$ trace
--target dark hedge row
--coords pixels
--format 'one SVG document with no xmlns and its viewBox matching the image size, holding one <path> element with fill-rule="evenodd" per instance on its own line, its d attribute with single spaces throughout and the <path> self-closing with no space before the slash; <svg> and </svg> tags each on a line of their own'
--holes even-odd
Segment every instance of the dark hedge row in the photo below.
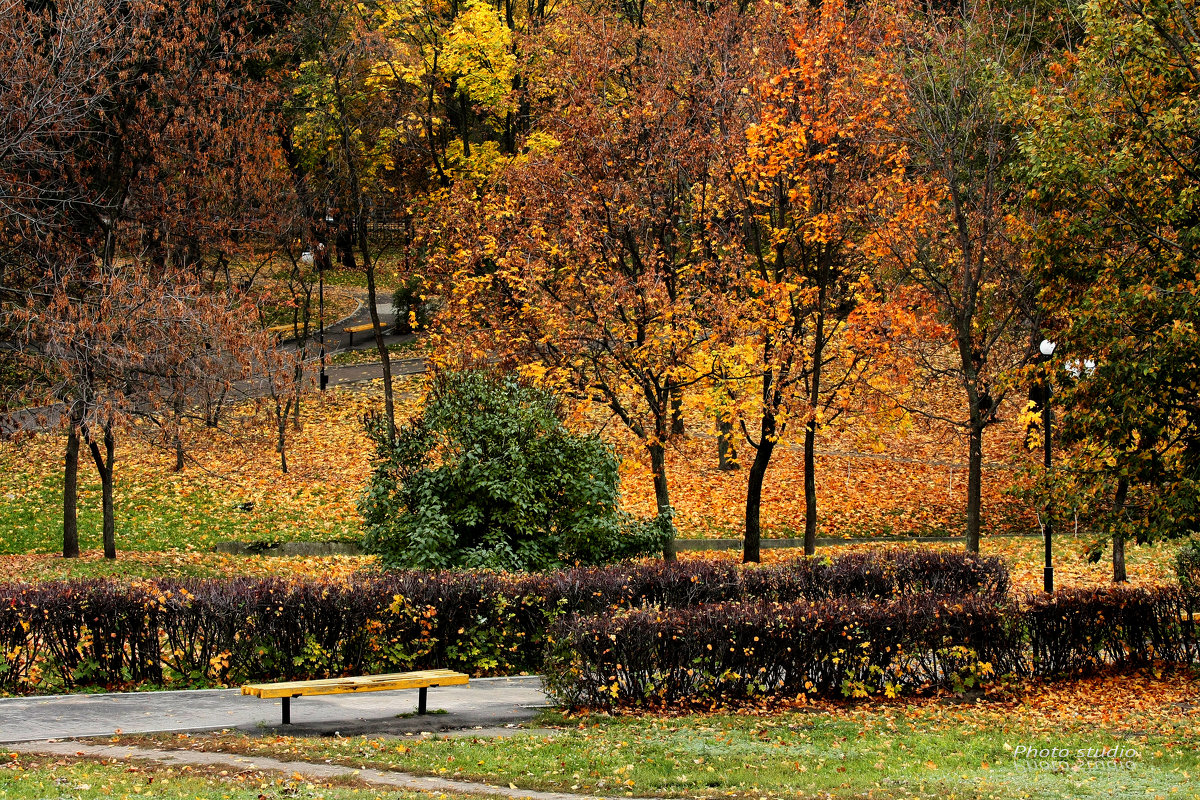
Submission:
<svg viewBox="0 0 1200 800">
<path fill-rule="evenodd" d="M 1009 581 L 1002 561 L 951 553 L 901 551 L 853 553 L 834 560 L 812 560 L 748 569 L 726 562 L 693 561 L 572 570 L 521 576 L 482 572 L 401 572 L 366 574 L 349 584 L 252 579 L 120 582 L 108 580 L 0 585 L 0 691 L 118 685 L 169 680 L 228 683 L 259 679 L 298 679 L 433 667 L 453 667 L 476 675 L 541 670 L 547 628 L 563 614 L 604 614 L 620 608 L 676 607 L 749 600 L 783 603 L 844 597 L 892 598 L 937 592 L 956 595 L 1003 596 Z"/>
<path fill-rule="evenodd" d="M 1151 590 L 1115 587 L 1061 592 L 1052 597 L 1032 597 L 1023 607 L 998 596 L 915 596 L 883 600 L 854 597 L 788 603 L 740 602 L 676 609 L 633 609 L 610 615 L 580 615 L 562 619 L 553 628 L 544 674 L 552 694 L 567 705 L 595 707 L 672 703 L 711 699 L 729 701 L 801 695 L 834 697 L 963 688 L 997 676 L 1048 676 L 1083 672 L 1103 666 L 1149 663 L 1152 659 L 1191 664 L 1200 654 L 1187 598 L 1173 586 Z"/>
</svg>

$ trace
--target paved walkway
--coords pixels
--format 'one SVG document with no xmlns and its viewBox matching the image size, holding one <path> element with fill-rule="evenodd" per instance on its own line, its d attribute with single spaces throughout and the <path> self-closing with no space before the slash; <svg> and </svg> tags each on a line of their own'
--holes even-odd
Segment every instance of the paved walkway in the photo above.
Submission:
<svg viewBox="0 0 1200 800">
<path fill-rule="evenodd" d="M 273 731 L 280 728 L 281 702 L 240 695 L 239 689 L 0 698 L 0 743 L 125 734 L 236 728 L 252 732 Z M 292 701 L 292 723 L 285 731 L 297 734 L 398 734 L 501 727 L 530 720 L 549 704 L 537 676 L 526 677 L 475 679 L 467 686 L 432 688 L 429 692 L 429 710 L 447 712 L 416 716 L 417 691 L 413 690 L 297 698 Z"/>
</svg>

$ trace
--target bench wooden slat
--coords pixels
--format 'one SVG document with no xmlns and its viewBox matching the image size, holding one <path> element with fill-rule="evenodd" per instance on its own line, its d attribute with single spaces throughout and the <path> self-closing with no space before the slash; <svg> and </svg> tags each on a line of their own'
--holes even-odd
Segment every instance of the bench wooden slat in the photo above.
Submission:
<svg viewBox="0 0 1200 800">
<path fill-rule="evenodd" d="M 242 694 L 255 696 L 266 699 L 271 698 L 324 695 L 365 691 L 380 691 L 468 684 L 469 677 L 465 674 L 449 670 L 426 670 L 403 673 L 397 673 L 369 676 L 258 684 L 247 684 L 242 686 Z"/>
<path fill-rule="evenodd" d="M 349 333 L 355 333 L 372 330 L 376 326 L 371 323 L 359 324 L 361 325 L 347 327 L 343 328 L 343 331 Z M 381 321 L 377 327 L 383 328 L 387 327 L 388 323 Z"/>
</svg>

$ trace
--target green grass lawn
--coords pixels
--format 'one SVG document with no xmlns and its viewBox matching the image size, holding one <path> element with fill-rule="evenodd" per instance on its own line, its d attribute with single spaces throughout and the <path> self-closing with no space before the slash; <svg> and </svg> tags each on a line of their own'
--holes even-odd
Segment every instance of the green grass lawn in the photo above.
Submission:
<svg viewBox="0 0 1200 800">
<path fill-rule="evenodd" d="M 361 426 L 362 415 L 377 404 L 370 391 L 334 390 L 306 401 L 302 429 L 287 428 L 288 473 L 282 473 L 273 431 L 263 414 L 228 415 L 223 429 L 188 428 L 186 451 L 188 459 L 182 472 L 174 472 L 174 451 L 151 438 L 125 434 L 118 439 L 115 472 L 115 505 L 118 551 L 206 550 L 221 541 L 355 541 L 361 537 L 361 519 L 355 506 L 370 469 L 371 446 Z M 61 548 L 64 435 L 57 431 L 18 441 L 0 441 L 0 554 L 56 553 Z M 78 516 L 82 548 L 99 548 L 101 527 L 100 485 L 90 459 L 84 451 L 80 459 Z"/>
<path fill-rule="evenodd" d="M 1194 724 L 1180 716 L 1177 728 L 1157 721 L 1154 732 L 1071 724 L 1048 726 L 1043 722 L 934 704 L 842 711 L 804 711 L 775 714 L 720 714 L 673 717 L 545 716 L 534 730 L 503 739 L 472 736 L 409 738 L 285 739 L 226 734 L 197 737 L 182 745 L 369 766 L 536 789 L 598 794 L 697 798 L 802 796 L 899 798 L 908 797 L 981 798 L 1200 797 L 1200 757 Z M 1117 745 L 1138 751 L 1119 767 L 1097 766 L 1098 757 L 1076 759 L 1076 751 Z M 1020 746 L 1072 751 L 1064 766 L 1024 760 Z"/>
<path fill-rule="evenodd" d="M 158 551 L 172 549 L 208 549 L 220 541 L 333 540 L 355 540 L 360 536 L 358 520 L 330 520 L 285 503 L 254 502 L 249 511 L 236 484 L 230 484 L 223 493 L 213 488 L 189 486 L 169 475 L 117 470 L 115 487 L 118 548 L 125 551 Z M 61 549 L 62 503 L 62 476 L 57 470 L 48 474 L 32 474 L 0 456 L 0 554 L 56 552 Z M 86 461 L 81 466 L 78 514 L 81 548 L 89 549 L 101 546 L 100 485 Z M 312 487 L 314 506 L 320 503 L 321 486 Z"/>
<path fill-rule="evenodd" d="M 218 769 L 200 770 L 163 767 L 115 762 L 75 761 L 22 755 L 17 757 L 5 756 L 0 765 L 0 800 L 131 800 L 145 798 L 160 800 L 273 800 L 285 798 L 301 798 L 313 800 L 370 800 L 374 798 L 388 798 L 392 800 L 429 800 L 436 796 L 355 786 L 321 785 L 273 773 L 263 773 L 233 769 L 222 771 Z"/>
</svg>

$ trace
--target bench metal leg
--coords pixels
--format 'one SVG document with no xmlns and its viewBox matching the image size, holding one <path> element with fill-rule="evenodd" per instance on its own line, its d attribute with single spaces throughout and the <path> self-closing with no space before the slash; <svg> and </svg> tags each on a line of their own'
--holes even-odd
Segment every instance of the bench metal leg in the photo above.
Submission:
<svg viewBox="0 0 1200 800">
<path fill-rule="evenodd" d="M 291 697 L 285 697 L 282 698 L 282 724 L 287 725 L 291 724 L 291 720 L 290 707 Z"/>
<path fill-rule="evenodd" d="M 419 690 L 418 715 L 424 715 L 427 713 L 427 687 L 420 687 Z"/>
</svg>

